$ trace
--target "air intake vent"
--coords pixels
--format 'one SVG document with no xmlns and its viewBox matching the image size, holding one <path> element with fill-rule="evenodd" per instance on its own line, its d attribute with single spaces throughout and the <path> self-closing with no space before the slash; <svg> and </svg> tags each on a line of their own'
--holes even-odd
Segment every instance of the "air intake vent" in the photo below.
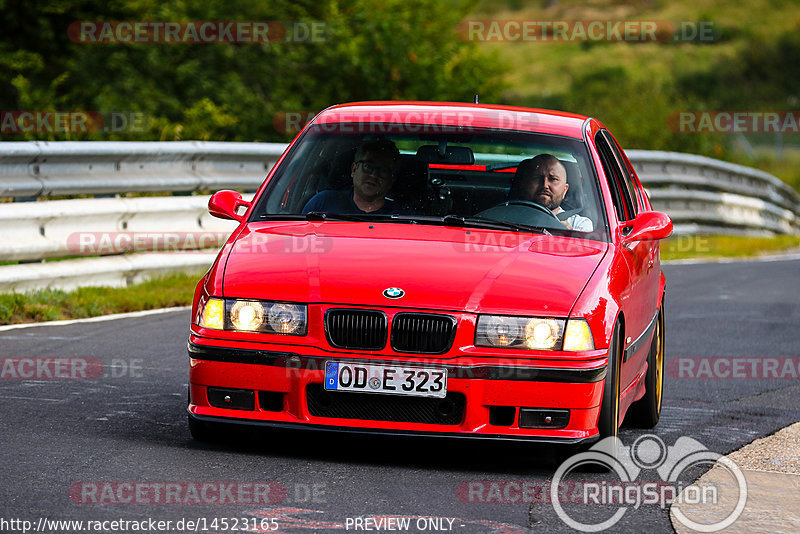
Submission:
<svg viewBox="0 0 800 534">
<path fill-rule="evenodd" d="M 308 409 L 312 416 L 336 418 L 448 425 L 459 425 L 463 419 L 467 400 L 462 393 L 451 392 L 443 399 L 415 397 L 403 395 L 389 395 L 366 393 L 340 392 L 331 392 L 324 390 L 321 384 L 309 384 L 306 389 Z"/>
<path fill-rule="evenodd" d="M 454 340 L 456 328 L 456 318 L 446 315 L 441 315 L 414 313 L 399 313 L 393 318 L 391 344 L 393 349 L 398 352 L 415 353 L 440 354 L 449 350 Z"/>
<path fill-rule="evenodd" d="M 385 347 L 387 336 L 387 318 L 383 312 L 372 310 L 344 309 L 331 309 L 325 313 L 325 330 L 327 339 L 332 346 L 345 349 L 380 350 Z"/>
</svg>

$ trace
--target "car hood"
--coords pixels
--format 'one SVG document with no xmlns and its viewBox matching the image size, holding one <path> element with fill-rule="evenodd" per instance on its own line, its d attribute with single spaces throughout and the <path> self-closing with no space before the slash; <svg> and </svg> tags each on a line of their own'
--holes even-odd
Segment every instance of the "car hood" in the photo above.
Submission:
<svg viewBox="0 0 800 534">
<path fill-rule="evenodd" d="M 349 222 L 284 222 L 251 223 L 239 234 L 227 260 L 224 275 L 224 296 L 298 302 L 410 308 L 507 314 L 533 313 L 565 317 L 607 250 L 607 243 L 566 237 L 412 224 Z M 386 298 L 382 292 L 389 287 L 401 288 L 406 295 L 396 300 Z"/>
</svg>

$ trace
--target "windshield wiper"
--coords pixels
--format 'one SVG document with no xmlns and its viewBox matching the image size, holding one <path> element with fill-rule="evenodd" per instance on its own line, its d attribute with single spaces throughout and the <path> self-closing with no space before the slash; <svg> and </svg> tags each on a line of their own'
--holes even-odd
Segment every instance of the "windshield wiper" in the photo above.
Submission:
<svg viewBox="0 0 800 534">
<path fill-rule="evenodd" d="M 324 221 L 328 220 L 347 221 L 370 222 L 393 222 L 415 224 L 419 222 L 416 216 L 396 214 L 380 214 L 376 213 L 356 214 L 341 214 L 326 212 L 311 212 L 305 215 L 306 220 L 311 221 Z"/>
<path fill-rule="evenodd" d="M 334 220 L 341 221 L 371 221 L 375 219 L 368 215 L 364 216 L 353 214 L 340 214 L 328 212 L 311 212 L 306 214 L 275 214 L 267 213 L 259 215 L 259 219 L 264 220 L 295 220 L 318 221 Z"/>
<path fill-rule="evenodd" d="M 327 212 L 310 212 L 304 215 L 307 221 L 324 221 L 328 220 L 343 221 L 347 221 L 366 222 L 375 220 L 373 216 L 368 215 L 346 214 Z"/>
<path fill-rule="evenodd" d="M 261 220 L 303 220 L 317 222 L 323 222 L 328 220 L 335 221 L 376 222 L 397 222 L 413 224 L 418 224 L 420 221 L 418 216 L 397 214 L 377 214 L 373 213 L 359 214 L 344 214 L 329 212 L 310 212 L 306 214 L 284 214 L 264 213 L 257 216 Z M 437 217 L 435 221 L 440 221 Z"/>
<path fill-rule="evenodd" d="M 367 222 L 392 222 L 412 224 L 436 224 L 443 223 L 449 226 L 482 228 L 487 229 L 524 231 L 541 233 L 547 235 L 553 235 L 547 228 L 507 222 L 481 217 L 467 217 L 452 215 L 441 217 L 389 214 L 344 214 L 328 212 L 310 212 L 306 214 L 259 214 L 259 220 L 303 220 L 315 222 L 336 221 Z"/>
<path fill-rule="evenodd" d="M 553 235 L 547 228 L 539 226 L 533 226 L 507 222 L 481 217 L 466 217 L 451 215 L 446 215 L 440 220 L 445 224 L 450 226 L 467 227 L 476 227 L 480 228 L 493 229 L 523 231 L 531 231 L 548 235 Z"/>
<path fill-rule="evenodd" d="M 262 213 L 257 217 L 261 220 L 301 220 L 305 219 L 305 216 L 301 214 L 282 214 L 266 213 Z"/>
</svg>

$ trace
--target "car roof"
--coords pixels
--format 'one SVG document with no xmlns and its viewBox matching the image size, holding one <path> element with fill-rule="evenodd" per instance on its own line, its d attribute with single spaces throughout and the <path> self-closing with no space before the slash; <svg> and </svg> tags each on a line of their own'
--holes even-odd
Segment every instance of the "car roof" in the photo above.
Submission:
<svg viewBox="0 0 800 534">
<path fill-rule="evenodd" d="M 346 123 L 398 123 L 412 125 L 462 126 L 555 134 L 579 139 L 583 139 L 583 126 L 588 117 L 565 112 L 510 106 L 453 102 L 381 101 L 359 102 L 337 105 L 326 109 L 315 118 L 314 123 L 319 124 Z"/>
</svg>

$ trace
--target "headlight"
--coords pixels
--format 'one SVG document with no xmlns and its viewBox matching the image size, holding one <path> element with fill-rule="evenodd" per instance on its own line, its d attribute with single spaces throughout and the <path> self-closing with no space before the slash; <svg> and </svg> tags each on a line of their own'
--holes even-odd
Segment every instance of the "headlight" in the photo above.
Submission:
<svg viewBox="0 0 800 534">
<path fill-rule="evenodd" d="M 594 346 L 593 337 L 587 321 L 584 319 L 568 319 L 566 330 L 564 337 L 564 351 L 575 351 L 594 350 Z"/>
<path fill-rule="evenodd" d="M 261 303 L 257 301 L 248 301 L 240 300 L 234 302 L 230 309 L 229 316 L 231 324 L 235 330 L 250 331 L 258 331 L 263 322 L 264 314 L 264 309 Z"/>
<path fill-rule="evenodd" d="M 254 300 L 210 298 L 204 307 L 200 322 L 201 327 L 223 330 L 293 335 L 307 335 L 307 306 L 303 305 Z"/>
<path fill-rule="evenodd" d="M 288 334 L 304 334 L 306 326 L 306 316 L 305 307 L 291 304 L 273 304 L 270 308 L 268 314 L 268 323 L 270 327 L 275 333 Z"/>
<path fill-rule="evenodd" d="M 477 324 L 476 339 L 475 344 L 479 346 L 519 348 L 542 350 L 556 350 L 561 348 L 565 322 L 563 319 L 501 316 L 479 316 Z"/>
</svg>

